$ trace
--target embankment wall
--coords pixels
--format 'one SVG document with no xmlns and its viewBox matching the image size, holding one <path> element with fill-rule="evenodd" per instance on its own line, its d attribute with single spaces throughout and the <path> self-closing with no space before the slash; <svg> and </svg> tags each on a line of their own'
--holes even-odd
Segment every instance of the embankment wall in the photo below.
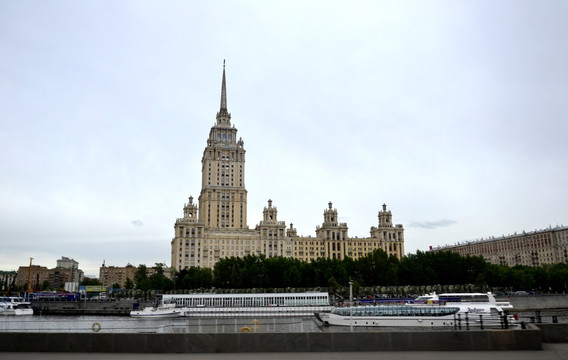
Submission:
<svg viewBox="0 0 568 360">
<path fill-rule="evenodd" d="M 220 353 L 255 352 L 317 352 L 372 351 L 479 351 L 506 350 L 542 350 L 541 331 L 535 325 L 529 325 L 527 329 L 517 330 L 480 330 L 458 331 L 398 332 L 268 333 L 179 334 L 71 333 L 4 333 L 0 338 L 0 351 L 7 352 L 96 352 L 129 353 Z"/>
</svg>

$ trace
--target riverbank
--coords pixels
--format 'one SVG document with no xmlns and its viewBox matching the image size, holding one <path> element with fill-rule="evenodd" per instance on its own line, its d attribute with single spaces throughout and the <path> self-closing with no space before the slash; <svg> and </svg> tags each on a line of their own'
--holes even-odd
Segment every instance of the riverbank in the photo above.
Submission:
<svg viewBox="0 0 568 360">
<path fill-rule="evenodd" d="M 3 333 L 0 339 L 0 352 L 99 352 L 122 353 L 214 353 L 299 352 L 404 351 L 452 351 L 541 350 L 543 341 L 540 329 L 534 325 L 529 325 L 526 329 L 504 330 L 432 331 L 352 332 L 288 333 L 272 333 L 170 334 L 76 333 Z"/>
</svg>

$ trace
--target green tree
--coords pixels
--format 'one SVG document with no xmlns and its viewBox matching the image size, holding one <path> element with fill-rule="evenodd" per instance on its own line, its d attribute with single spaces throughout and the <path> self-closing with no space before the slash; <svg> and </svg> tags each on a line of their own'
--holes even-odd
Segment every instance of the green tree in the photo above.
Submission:
<svg viewBox="0 0 568 360">
<path fill-rule="evenodd" d="M 328 281 L 328 286 L 333 290 L 331 291 L 336 292 L 339 290 L 340 286 L 339 284 L 333 276 L 331 277 L 330 277 Z"/>
<path fill-rule="evenodd" d="M 135 285 L 133 281 L 128 277 L 127 277 L 124 284 L 124 288 L 130 290 L 132 290 L 133 289 Z"/>
<path fill-rule="evenodd" d="M 138 289 L 139 287 L 140 289 L 140 284 L 145 280 L 148 278 L 148 271 L 146 265 L 142 264 L 141 263 L 138 267 L 134 277 L 134 281 Z"/>
<path fill-rule="evenodd" d="M 40 288 L 40 290 L 44 291 L 45 290 L 49 290 L 50 288 L 50 284 L 48 280 L 44 280 L 41 285 Z"/>
</svg>

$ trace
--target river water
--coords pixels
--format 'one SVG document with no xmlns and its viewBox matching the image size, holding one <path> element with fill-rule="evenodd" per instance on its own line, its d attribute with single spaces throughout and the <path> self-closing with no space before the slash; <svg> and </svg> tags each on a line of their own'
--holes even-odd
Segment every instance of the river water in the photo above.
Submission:
<svg viewBox="0 0 568 360">
<path fill-rule="evenodd" d="M 228 333 L 247 332 L 280 333 L 338 332 L 353 331 L 361 332 L 370 331 L 421 331 L 420 328 L 403 329 L 399 328 L 355 327 L 324 327 L 314 316 L 298 317 L 264 318 L 191 318 L 185 317 L 175 318 L 149 319 L 133 318 L 122 316 L 41 316 L 36 315 L 32 316 L 0 316 L 0 332 L 53 332 L 90 333 L 94 332 L 101 333 Z M 454 328 L 450 327 L 439 330 L 451 330 Z"/>
<path fill-rule="evenodd" d="M 123 316 L 35 316 L 0 316 L 0 332 L 70 332 L 75 333 L 88 332 L 111 333 L 220 333 L 253 332 L 319 332 L 327 330 L 313 317 L 263 318 L 256 320 L 252 318 L 173 318 L 151 319 L 132 318 Z"/>
<path fill-rule="evenodd" d="M 126 316 L 69 316 L 47 315 L 35 315 L 31 316 L 0 316 L 0 332 L 54 332 L 89 333 L 93 332 L 104 333 L 226 333 L 249 332 L 278 333 L 292 333 L 362 331 L 410 331 L 430 330 L 426 328 L 412 328 L 408 329 L 380 327 L 343 327 L 339 326 L 325 327 L 314 316 L 296 317 L 273 317 L 247 318 L 243 317 L 233 318 L 200 318 L 188 317 L 155 319 L 133 318 Z M 554 315 L 558 323 L 568 323 L 568 309 L 554 310 L 550 309 L 537 312 L 529 312 L 519 313 L 519 320 L 526 323 L 535 322 L 552 323 Z M 450 326 L 439 330 L 454 330 Z"/>
</svg>

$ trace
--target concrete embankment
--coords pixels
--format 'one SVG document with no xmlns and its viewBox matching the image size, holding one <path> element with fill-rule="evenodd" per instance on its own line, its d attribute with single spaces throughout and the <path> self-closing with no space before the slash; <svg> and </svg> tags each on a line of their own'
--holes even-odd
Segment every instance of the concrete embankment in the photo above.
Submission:
<svg viewBox="0 0 568 360">
<path fill-rule="evenodd" d="M 543 309 L 568 308 L 568 295 L 550 295 L 545 295 L 518 296 L 504 297 L 499 297 L 496 299 L 501 300 L 510 301 L 514 308 L 519 310 L 526 309 L 533 309 L 531 310 Z"/>
<path fill-rule="evenodd" d="M 540 329 L 543 342 L 550 343 L 568 343 L 568 324 L 537 324 L 536 326 Z"/>
<path fill-rule="evenodd" d="M 542 350 L 541 330 L 533 325 L 529 325 L 527 329 L 515 330 L 426 331 L 414 332 L 363 332 L 303 333 L 239 333 L 205 334 L 134 334 L 116 333 L 110 334 L 92 333 L 4 333 L 0 338 L 0 351 L 7 352 L 98 352 L 121 353 L 228 353 L 251 352 L 342 352 L 365 351 L 482 351 L 505 350 Z"/>
</svg>

